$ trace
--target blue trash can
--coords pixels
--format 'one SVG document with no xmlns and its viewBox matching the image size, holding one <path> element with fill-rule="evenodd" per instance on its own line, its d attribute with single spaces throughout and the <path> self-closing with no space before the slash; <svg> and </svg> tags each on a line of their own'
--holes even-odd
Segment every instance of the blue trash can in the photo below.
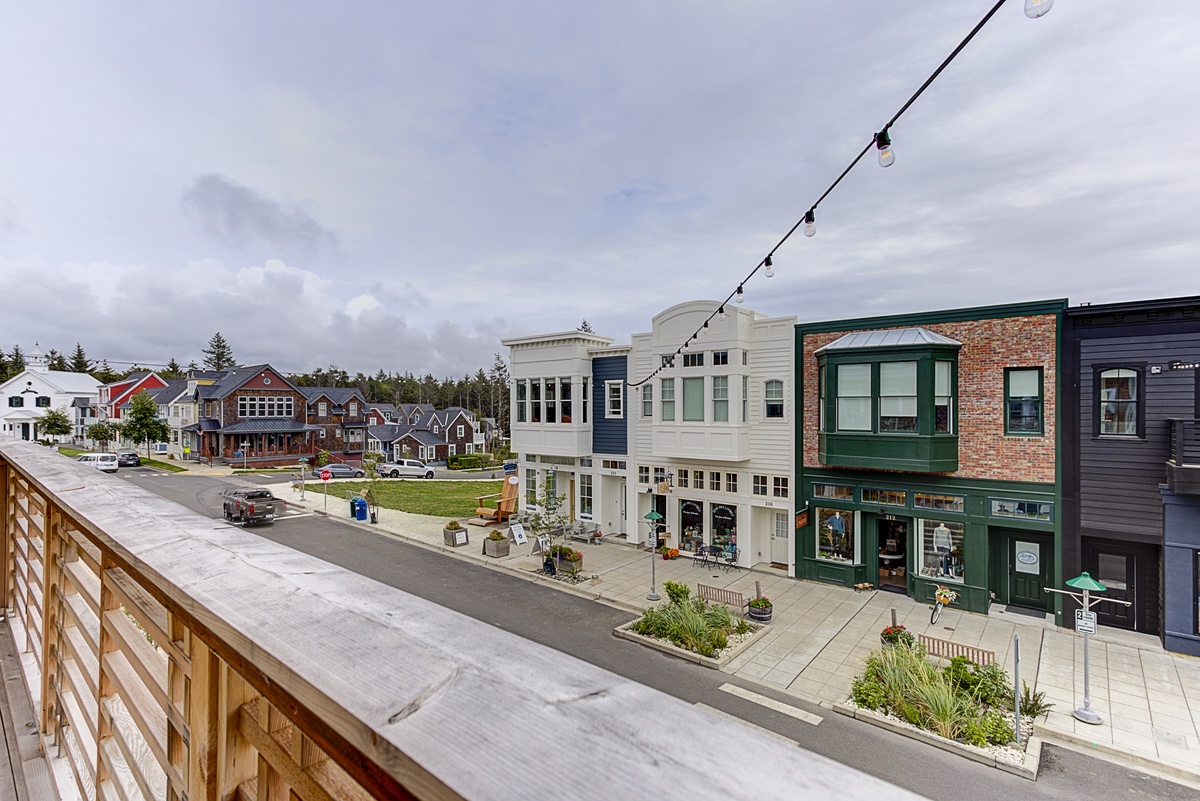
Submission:
<svg viewBox="0 0 1200 801">
<path fill-rule="evenodd" d="M 354 514 L 354 519 L 358 521 L 366 521 L 367 517 L 368 505 L 365 499 L 357 498 L 353 500 Z"/>
</svg>

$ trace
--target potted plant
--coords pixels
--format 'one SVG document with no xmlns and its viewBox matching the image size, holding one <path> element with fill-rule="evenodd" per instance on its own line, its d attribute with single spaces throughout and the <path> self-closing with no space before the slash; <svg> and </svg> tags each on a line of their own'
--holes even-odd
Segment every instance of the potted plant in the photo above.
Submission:
<svg viewBox="0 0 1200 801">
<path fill-rule="evenodd" d="M 888 626 L 883 629 L 880 636 L 881 644 L 886 647 L 892 647 L 898 644 L 902 644 L 911 648 L 915 643 L 915 639 L 902 623 L 892 626 Z"/>
<path fill-rule="evenodd" d="M 484 551 L 485 555 L 496 558 L 507 557 L 510 551 L 510 542 L 507 536 L 499 530 L 493 530 L 488 535 L 484 541 Z"/>
<path fill-rule="evenodd" d="M 934 590 L 935 601 L 947 606 L 957 599 L 958 593 L 947 586 L 939 585 Z"/>
<path fill-rule="evenodd" d="M 444 545 L 451 547 L 457 547 L 468 544 L 468 536 L 466 531 L 456 519 L 452 519 L 443 527 Z"/>
<path fill-rule="evenodd" d="M 676 548 L 670 548 L 664 545 L 658 549 L 659 552 L 664 560 L 676 559 L 679 555 L 679 550 Z"/>
<path fill-rule="evenodd" d="M 555 558 L 558 564 L 558 568 L 568 573 L 577 574 L 582 570 L 583 564 L 583 554 L 565 545 L 553 545 L 550 550 L 550 556 Z"/>
<path fill-rule="evenodd" d="M 748 603 L 748 614 L 751 619 L 761 623 L 771 622 L 773 608 L 770 599 L 764 596 L 759 596 L 751 599 Z"/>
</svg>

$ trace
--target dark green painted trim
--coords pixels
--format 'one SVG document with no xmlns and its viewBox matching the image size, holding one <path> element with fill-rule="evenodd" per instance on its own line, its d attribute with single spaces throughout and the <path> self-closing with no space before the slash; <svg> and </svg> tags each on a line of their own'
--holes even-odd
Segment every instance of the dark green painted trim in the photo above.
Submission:
<svg viewBox="0 0 1200 801">
<path fill-rule="evenodd" d="M 823 464 L 835 467 L 857 467 L 915 472 L 953 472 L 958 470 L 958 437 L 954 435 L 886 434 L 866 432 L 856 433 L 841 432 L 837 433 L 820 433 L 819 438 L 819 457 Z"/>
<path fill-rule="evenodd" d="M 887 316 L 825 321 L 810 323 L 798 323 L 796 327 L 798 334 L 817 333 L 847 330 L 865 330 L 978 320 L 1053 314 L 1060 317 L 1067 307 L 1066 298 L 1022 303 L 975 307 Z M 803 353 L 798 339 L 797 356 Z"/>
</svg>

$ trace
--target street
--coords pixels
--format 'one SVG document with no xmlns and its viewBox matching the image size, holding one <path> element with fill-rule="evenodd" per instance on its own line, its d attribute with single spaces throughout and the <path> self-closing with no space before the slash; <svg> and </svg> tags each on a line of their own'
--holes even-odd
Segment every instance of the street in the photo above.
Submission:
<svg viewBox="0 0 1200 801">
<path fill-rule="evenodd" d="M 305 552 L 667 693 L 772 732 L 807 749 L 935 800 L 958 801 L 969 785 L 972 799 L 1099 797 L 1122 796 L 1155 799 L 1194 799 L 1197 790 L 1054 745 L 1044 747 L 1038 782 L 1032 782 L 871 726 L 765 686 L 672 657 L 613 636 L 611 630 L 633 618 L 629 612 L 523 579 L 518 575 L 413 545 L 362 526 L 341 522 L 341 502 L 332 515 L 283 516 L 273 525 L 250 530 L 259 535 Z M 234 483 L 271 484 L 278 478 L 252 475 L 225 480 L 140 468 L 121 471 L 119 477 L 212 518 L 221 518 L 219 492 Z M 717 757 L 697 754 L 697 763 L 711 761 L 717 770 Z"/>
</svg>

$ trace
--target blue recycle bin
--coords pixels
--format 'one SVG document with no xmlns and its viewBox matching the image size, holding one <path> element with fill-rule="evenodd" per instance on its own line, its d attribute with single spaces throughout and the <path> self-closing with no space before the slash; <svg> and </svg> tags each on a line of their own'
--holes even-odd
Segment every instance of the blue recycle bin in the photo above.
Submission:
<svg viewBox="0 0 1200 801">
<path fill-rule="evenodd" d="M 354 519 L 358 521 L 366 521 L 367 519 L 368 505 L 366 500 L 362 498 L 357 498 L 352 501 L 352 505 L 354 513 Z"/>
</svg>

